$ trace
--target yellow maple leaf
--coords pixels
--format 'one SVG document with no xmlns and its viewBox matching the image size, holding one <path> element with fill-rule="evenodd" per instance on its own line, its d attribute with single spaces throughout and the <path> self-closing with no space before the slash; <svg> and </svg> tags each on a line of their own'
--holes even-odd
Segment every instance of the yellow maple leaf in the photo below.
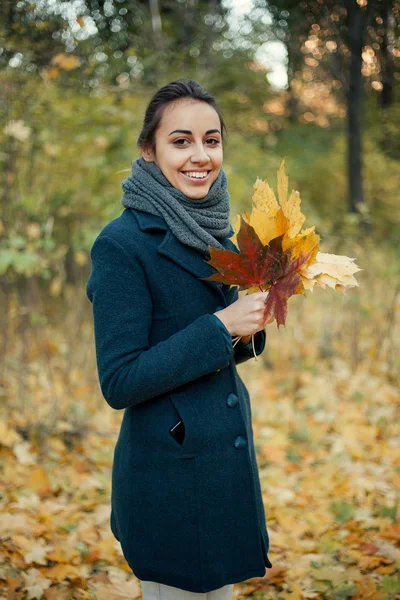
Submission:
<svg viewBox="0 0 400 600">
<path fill-rule="evenodd" d="M 254 207 L 250 215 L 249 223 L 254 229 L 256 233 L 260 239 L 263 245 L 267 245 L 273 238 L 277 237 L 276 229 L 277 231 L 276 220 L 276 216 L 269 216 L 266 212 L 262 211 Z"/>
<path fill-rule="evenodd" d="M 308 236 L 315 231 L 315 226 L 312 226 L 308 228 L 300 231 L 297 235 L 291 238 L 287 236 L 284 237 L 282 245 L 283 250 L 286 250 L 288 248 L 297 244 L 297 242 L 304 238 L 306 236 Z"/>
<path fill-rule="evenodd" d="M 307 264 L 299 271 L 305 288 L 313 290 L 314 285 L 324 288 L 327 285 L 342 292 L 349 288 L 354 287 L 359 285 L 354 276 L 355 273 L 361 270 L 354 262 L 356 258 L 352 258 L 345 256 L 318 252 L 316 256 L 316 261 L 312 264 Z M 314 281 L 311 287 L 309 283 L 310 280 Z"/>
<path fill-rule="evenodd" d="M 298 191 L 292 190 L 291 194 L 289 198 L 284 205 L 282 209 L 288 221 L 289 225 L 287 233 L 288 236 L 291 237 L 295 236 L 300 230 L 306 218 L 304 214 L 300 210 L 301 199 Z"/>
<path fill-rule="evenodd" d="M 281 164 L 277 172 L 277 185 L 279 202 L 281 207 L 284 208 L 287 201 L 288 191 L 288 178 L 285 173 L 284 166 L 285 160 L 282 160 Z"/>
<path fill-rule="evenodd" d="M 276 216 L 276 237 L 286 233 L 288 231 L 289 223 L 283 212 L 282 208 L 280 208 L 277 213 Z"/>
<path fill-rule="evenodd" d="M 315 226 L 302 229 L 306 217 L 301 211 L 301 198 L 299 192 L 293 189 L 289 195 L 288 177 L 285 172 L 285 161 L 283 160 L 277 172 L 277 197 L 268 182 L 257 178 L 254 187 L 252 211 L 236 215 L 234 223 L 234 233 L 231 240 L 240 251 L 241 257 L 233 259 L 218 255 L 207 261 L 221 273 L 210 276 L 215 280 L 235 285 L 249 294 L 262 290 L 269 292 L 265 313 L 265 324 L 276 319 L 278 326 L 285 323 L 288 297 L 297 294 L 305 294 L 305 290 L 313 290 L 315 286 L 324 288 L 328 286 L 343 293 L 349 288 L 359 285 L 353 274 L 361 270 L 354 262 L 354 258 L 319 252 L 320 237 L 315 231 Z M 239 247 L 238 236 L 243 239 L 244 251 Z"/>
<path fill-rule="evenodd" d="M 272 217 L 276 214 L 279 209 L 279 205 L 277 201 L 274 193 L 272 189 L 269 185 L 267 181 L 264 181 L 259 178 L 257 178 L 256 182 L 253 187 L 254 191 L 253 197 L 252 199 L 255 207 L 261 211 L 265 212 Z"/>
<path fill-rule="evenodd" d="M 315 227 L 311 227 L 293 238 L 289 238 L 285 235 L 283 239 L 282 248 L 284 251 L 290 247 L 292 250 L 291 257 L 293 261 L 298 258 L 302 252 L 309 253 L 312 249 L 312 252 L 306 264 L 309 265 L 313 264 L 316 260 L 319 248 L 320 236 L 314 232 Z"/>
<path fill-rule="evenodd" d="M 237 235 L 239 231 L 240 227 L 240 214 L 237 214 L 233 223 L 232 226 L 234 230 L 234 232 L 230 238 L 229 238 L 237 248 L 238 246 L 237 239 Z"/>
<path fill-rule="evenodd" d="M 269 185 L 267 181 L 263 181 L 258 178 L 254 186 L 254 193 L 253 197 L 254 209 L 265 213 L 265 216 L 270 219 L 275 217 L 276 221 L 276 232 L 269 240 L 262 243 L 267 243 L 272 239 L 284 233 L 290 238 L 298 234 L 305 220 L 305 216 L 301 213 L 300 209 L 301 199 L 298 191 L 293 190 L 288 198 L 288 178 L 284 171 L 285 160 L 283 160 L 277 172 L 277 185 L 279 205 L 272 189 Z M 256 219 L 260 219 L 259 214 Z"/>
</svg>

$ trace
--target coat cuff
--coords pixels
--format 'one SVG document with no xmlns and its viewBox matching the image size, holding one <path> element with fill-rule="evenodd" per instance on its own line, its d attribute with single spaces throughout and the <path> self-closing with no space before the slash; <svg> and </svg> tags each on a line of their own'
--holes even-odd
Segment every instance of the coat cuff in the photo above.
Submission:
<svg viewBox="0 0 400 600">
<path fill-rule="evenodd" d="M 215 314 L 211 314 L 211 316 L 217 323 L 220 331 L 223 337 L 226 350 L 226 351 L 230 358 L 232 358 L 234 351 L 234 349 L 232 343 L 232 337 L 230 333 L 224 324 Z"/>
<path fill-rule="evenodd" d="M 238 364 L 254 357 L 252 342 L 251 339 L 248 344 L 242 344 L 240 341 L 235 344 L 234 349 L 232 342 L 232 336 L 222 321 L 213 313 L 212 317 L 217 320 L 220 330 L 224 337 L 227 350 L 231 353 L 233 348 L 234 351 L 235 363 Z M 260 355 L 264 350 L 266 343 L 266 334 L 265 330 L 258 331 L 254 336 L 254 347 L 256 356 Z M 224 307 L 218 307 L 218 311 Z"/>
<path fill-rule="evenodd" d="M 254 357 L 253 349 L 252 345 L 252 341 L 245 345 L 240 343 L 240 340 L 235 346 L 235 360 L 236 364 L 239 364 L 250 358 Z M 260 355 L 263 351 L 265 347 L 266 341 L 266 334 L 265 330 L 261 330 L 254 334 L 254 342 L 255 352 L 256 356 Z"/>
</svg>

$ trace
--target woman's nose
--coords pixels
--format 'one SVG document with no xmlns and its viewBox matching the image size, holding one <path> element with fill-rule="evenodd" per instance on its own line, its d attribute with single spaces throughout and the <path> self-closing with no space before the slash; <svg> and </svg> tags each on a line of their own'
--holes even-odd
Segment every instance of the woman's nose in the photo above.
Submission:
<svg viewBox="0 0 400 600">
<path fill-rule="evenodd" d="M 201 145 L 196 146 L 191 158 L 192 162 L 199 162 L 206 163 L 210 161 L 209 157 L 204 148 L 203 144 L 199 144 Z"/>
</svg>

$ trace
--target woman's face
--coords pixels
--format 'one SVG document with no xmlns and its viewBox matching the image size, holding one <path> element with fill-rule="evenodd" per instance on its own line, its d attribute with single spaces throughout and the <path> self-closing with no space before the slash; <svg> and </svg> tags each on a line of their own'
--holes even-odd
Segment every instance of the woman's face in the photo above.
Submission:
<svg viewBox="0 0 400 600">
<path fill-rule="evenodd" d="M 205 102 L 186 99 L 182 99 L 169 103 L 164 110 L 159 126 L 155 133 L 156 149 L 155 155 L 150 151 L 141 151 L 142 156 L 146 160 L 155 162 L 172 185 L 187 196 L 194 199 L 203 199 L 220 172 L 223 156 L 220 118 L 214 108 Z"/>
</svg>

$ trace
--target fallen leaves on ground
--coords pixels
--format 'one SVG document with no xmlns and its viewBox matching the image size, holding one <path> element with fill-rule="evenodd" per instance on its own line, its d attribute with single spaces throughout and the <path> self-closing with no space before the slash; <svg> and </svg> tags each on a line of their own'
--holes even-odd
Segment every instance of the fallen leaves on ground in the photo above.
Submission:
<svg viewBox="0 0 400 600">
<path fill-rule="evenodd" d="M 270 540 L 269 555 L 274 568 L 267 570 L 264 578 L 256 578 L 235 585 L 235 598 L 296 599 L 360 599 L 382 600 L 397 598 L 400 593 L 400 531 L 399 516 L 400 462 L 399 389 L 378 377 L 362 371 L 352 374 L 344 361 L 337 358 L 329 369 L 322 363 L 317 371 L 298 370 L 287 365 L 267 371 L 260 362 L 238 367 L 252 398 L 253 427 Z M 112 456 L 121 417 L 102 403 L 100 409 L 89 418 L 84 436 L 65 436 L 66 422 L 61 423 L 60 430 L 39 445 L 25 439 L 13 422 L 0 421 L 2 480 L 0 571 L 0 597 L 11 599 L 62 599 L 132 600 L 141 596 L 140 584 L 123 558 L 120 546 L 109 529 L 110 491 Z"/>
<path fill-rule="evenodd" d="M 400 598 L 400 428 L 398 415 L 400 404 L 399 390 L 367 372 L 352 373 L 344 361 L 336 358 L 331 369 L 315 371 L 273 370 L 266 373 L 261 364 L 254 363 L 240 370 L 252 398 L 254 433 L 270 542 L 270 558 L 273 565 L 258 588 L 263 594 L 259 598 L 370 599 L 379 600 Z"/>
</svg>

